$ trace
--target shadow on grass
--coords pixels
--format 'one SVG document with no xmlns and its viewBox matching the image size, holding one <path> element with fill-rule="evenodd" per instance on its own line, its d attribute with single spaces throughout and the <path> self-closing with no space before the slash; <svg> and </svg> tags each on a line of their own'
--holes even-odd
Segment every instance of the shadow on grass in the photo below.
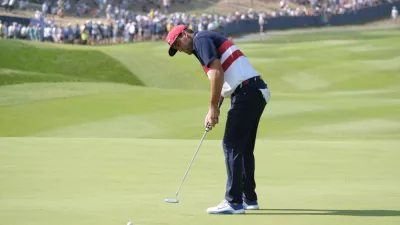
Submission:
<svg viewBox="0 0 400 225">
<path fill-rule="evenodd" d="M 261 209 L 257 211 L 250 211 L 252 212 L 247 211 L 245 215 L 295 215 L 293 216 L 300 215 L 313 215 L 318 216 L 318 215 L 341 216 L 353 216 L 376 217 L 387 217 L 400 216 L 400 210 L 345 210 L 323 209 Z"/>
</svg>

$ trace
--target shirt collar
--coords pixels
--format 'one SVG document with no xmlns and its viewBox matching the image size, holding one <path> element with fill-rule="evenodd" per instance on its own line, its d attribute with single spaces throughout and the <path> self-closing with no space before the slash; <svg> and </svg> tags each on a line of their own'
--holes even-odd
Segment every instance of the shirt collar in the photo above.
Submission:
<svg viewBox="0 0 400 225">
<path fill-rule="evenodd" d="M 198 31 L 196 32 L 194 32 L 193 37 L 193 47 L 192 45 L 194 51 L 195 48 L 194 41 L 194 39 L 198 33 Z"/>
<path fill-rule="evenodd" d="M 193 44 L 192 49 L 193 53 L 197 58 L 197 52 L 195 51 L 195 47 L 194 40 L 195 36 L 199 33 L 198 32 L 194 32 L 193 35 Z"/>
</svg>

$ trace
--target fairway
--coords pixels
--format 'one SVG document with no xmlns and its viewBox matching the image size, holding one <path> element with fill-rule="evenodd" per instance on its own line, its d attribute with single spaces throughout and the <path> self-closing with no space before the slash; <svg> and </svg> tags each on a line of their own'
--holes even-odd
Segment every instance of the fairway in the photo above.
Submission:
<svg viewBox="0 0 400 225">
<path fill-rule="evenodd" d="M 205 208 L 217 205 L 224 197 L 226 174 L 221 140 L 230 100 L 226 99 L 221 110 L 220 124 L 208 134 L 179 194 L 180 204 L 166 204 L 164 198 L 174 198 L 176 190 L 204 131 L 203 125 L 209 98 L 209 83 L 199 63 L 192 57 L 178 54 L 175 60 L 168 57 L 166 43 L 145 43 L 115 46 L 87 47 L 0 40 L 0 65 L 0 224 L 15 225 L 73 224 L 86 225 L 126 224 L 130 220 L 134 225 L 183 224 L 278 224 L 285 225 L 336 224 L 351 225 L 400 224 L 400 102 L 400 30 L 376 30 L 371 31 L 321 32 L 314 34 L 291 35 L 270 37 L 263 41 L 237 44 L 268 83 L 272 95 L 260 123 L 256 149 L 256 179 L 261 210 L 235 216 L 208 215 Z M 16 51 L 12 54 L 41 54 L 47 62 L 28 63 L 29 59 L 7 58 L 6 51 Z M 95 58 L 92 62 L 84 63 L 88 56 Z M 50 60 L 60 54 L 60 60 Z"/>
</svg>

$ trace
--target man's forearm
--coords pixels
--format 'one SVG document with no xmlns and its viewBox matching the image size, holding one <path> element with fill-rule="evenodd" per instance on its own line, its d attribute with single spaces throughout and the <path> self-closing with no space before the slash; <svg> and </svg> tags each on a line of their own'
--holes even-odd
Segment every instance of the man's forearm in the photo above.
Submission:
<svg viewBox="0 0 400 225">
<path fill-rule="evenodd" d="M 223 71 L 217 69 L 213 69 L 212 71 L 211 69 L 211 92 L 210 103 L 210 107 L 213 106 L 218 107 L 218 105 L 221 99 L 221 92 L 224 80 L 224 75 Z"/>
<path fill-rule="evenodd" d="M 218 107 L 222 107 L 221 106 L 224 100 L 224 97 L 222 96 L 220 96 L 219 103 L 218 102 Z"/>
</svg>

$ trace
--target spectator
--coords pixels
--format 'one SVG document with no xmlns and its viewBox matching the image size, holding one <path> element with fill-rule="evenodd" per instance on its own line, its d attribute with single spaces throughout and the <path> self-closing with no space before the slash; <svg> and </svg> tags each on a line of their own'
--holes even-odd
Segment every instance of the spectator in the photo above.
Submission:
<svg viewBox="0 0 400 225">
<path fill-rule="evenodd" d="M 82 32 L 81 30 L 81 35 L 82 43 L 83 45 L 87 45 L 88 36 L 89 36 L 88 30 L 86 26 L 83 25 L 81 28 Z"/>
<path fill-rule="evenodd" d="M 61 25 L 59 28 L 58 26 L 56 33 L 57 31 L 57 37 L 58 43 L 64 43 L 63 36 L 63 28 Z"/>
<path fill-rule="evenodd" d="M 36 40 L 42 42 L 43 42 L 43 29 L 41 25 L 39 24 L 37 24 L 36 31 Z"/>
<path fill-rule="evenodd" d="M 46 25 L 44 28 L 44 35 L 43 35 L 45 43 L 46 42 L 51 42 L 51 37 L 50 39 L 51 35 L 51 29 L 49 25 Z"/>
<path fill-rule="evenodd" d="M 8 5 L 8 9 L 10 13 L 11 13 L 14 7 L 15 0 L 9 0 Z"/>
<path fill-rule="evenodd" d="M 132 22 L 127 25 L 128 26 L 129 38 L 129 42 L 133 42 L 135 40 L 136 26 L 135 22 L 132 21 Z"/>
<path fill-rule="evenodd" d="M 216 30 L 216 26 L 214 22 L 209 22 L 207 26 L 207 30 L 211 31 L 215 31 Z"/>
<path fill-rule="evenodd" d="M 48 3 L 49 4 L 47 0 L 43 2 L 42 7 L 42 13 L 45 14 L 47 13 L 49 5 L 48 7 Z"/>
<path fill-rule="evenodd" d="M 7 39 L 8 37 L 8 24 L 6 21 L 2 27 L 2 35 L 4 39 Z"/>
<path fill-rule="evenodd" d="M 398 15 L 398 11 L 396 7 L 394 6 L 393 6 L 391 15 L 392 15 L 393 22 L 396 24 L 397 24 Z"/>
<path fill-rule="evenodd" d="M 164 13 L 168 13 L 169 5 L 169 0 L 163 0 Z"/>
<path fill-rule="evenodd" d="M 69 0 L 67 0 L 65 3 L 65 7 L 66 11 L 69 11 L 70 7 L 71 9 L 71 4 Z"/>
<path fill-rule="evenodd" d="M 22 39 L 26 39 L 27 37 L 27 28 L 24 24 L 24 27 L 23 25 L 20 31 L 20 38 Z"/>
<path fill-rule="evenodd" d="M 35 34 L 35 30 L 32 24 L 29 24 L 28 29 L 28 35 L 30 40 L 35 41 L 36 39 Z"/>
<path fill-rule="evenodd" d="M 57 35 L 57 26 L 55 25 L 54 24 L 51 28 L 51 33 L 52 41 L 56 43 L 60 42 L 59 41 Z"/>
<path fill-rule="evenodd" d="M 26 8 L 25 9 L 26 2 L 23 0 L 19 0 L 19 9 L 21 10 L 25 10 Z"/>
<path fill-rule="evenodd" d="M 78 5 L 76 5 L 75 14 L 76 17 L 80 17 L 80 6 Z"/>
<path fill-rule="evenodd" d="M 79 44 L 79 40 L 81 40 L 81 35 L 80 28 L 79 24 L 76 24 L 73 30 L 73 36 L 74 38 L 73 43 L 75 44 Z"/>
<path fill-rule="evenodd" d="M 21 39 L 21 33 L 22 25 L 20 24 L 16 24 L 15 29 L 15 33 L 14 38 L 17 39 Z"/>
<path fill-rule="evenodd" d="M 287 4 L 286 0 L 281 0 L 280 3 L 280 8 L 282 9 L 286 8 Z M 317 1 L 315 0 L 311 0 L 311 4 L 313 4 L 313 2 Z"/>
<path fill-rule="evenodd" d="M 97 44 L 98 30 L 98 23 L 93 22 L 95 23 L 93 23 L 92 32 L 92 44 Z"/>
<path fill-rule="evenodd" d="M 8 30 L 8 37 L 9 39 L 14 38 L 15 38 L 15 30 L 16 32 L 15 25 L 15 21 L 14 23 L 9 25 Z"/>
<path fill-rule="evenodd" d="M 112 23 L 111 22 L 108 26 L 107 31 L 108 29 L 108 40 L 105 41 L 108 43 L 112 43 L 112 41 L 114 37 L 115 33 L 114 35 L 114 24 Z"/>
<path fill-rule="evenodd" d="M 1 4 L 2 7 L 4 7 L 6 12 L 7 12 L 8 6 L 8 0 L 3 0 L 3 2 Z"/>
<path fill-rule="evenodd" d="M 106 9 L 106 16 L 107 20 L 110 20 L 112 15 L 112 8 L 111 4 L 108 4 L 107 8 Z"/>
<path fill-rule="evenodd" d="M 259 15 L 259 20 L 258 20 L 260 28 L 260 34 L 263 35 L 264 33 L 263 34 L 264 28 L 265 19 L 264 21 L 264 15 L 265 14 L 261 13 Z"/>
<path fill-rule="evenodd" d="M 73 42 L 73 34 L 71 26 L 71 23 L 68 23 L 67 27 L 64 28 L 63 33 L 64 34 L 63 37 L 64 43 L 72 44 Z"/>
</svg>

